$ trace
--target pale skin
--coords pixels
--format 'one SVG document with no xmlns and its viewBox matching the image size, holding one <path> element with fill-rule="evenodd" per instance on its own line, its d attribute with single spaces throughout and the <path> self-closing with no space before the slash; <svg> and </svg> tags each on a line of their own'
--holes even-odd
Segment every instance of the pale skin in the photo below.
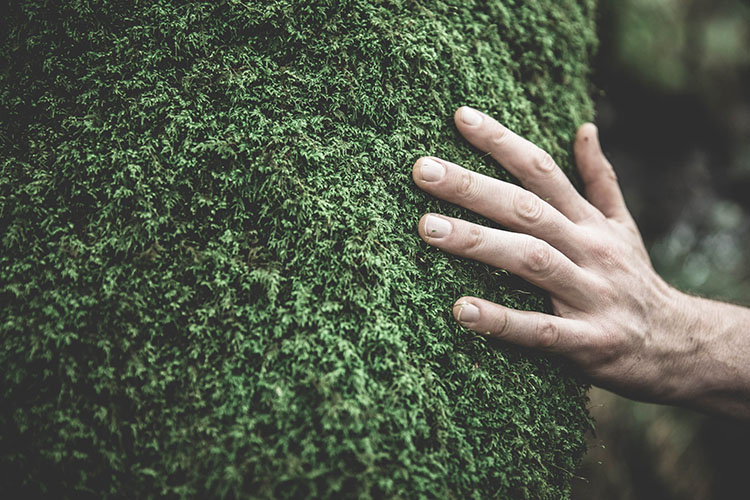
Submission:
<svg viewBox="0 0 750 500">
<path fill-rule="evenodd" d="M 454 115 L 457 128 L 472 145 L 488 153 L 522 183 L 521 187 L 471 171 L 438 157 L 421 157 L 413 166 L 413 179 L 421 190 L 466 208 L 502 225 L 507 232 L 436 214 L 426 214 L 419 220 L 418 233 L 427 243 L 445 251 L 513 272 L 550 293 L 553 314 L 514 310 L 477 297 L 459 297 L 452 309 L 458 323 L 478 333 L 569 358 L 592 383 L 635 399 L 682 406 L 739 419 L 750 420 L 750 309 L 688 295 L 668 285 L 654 270 L 636 224 L 627 209 L 613 169 L 601 150 L 595 125 L 588 123 L 579 127 L 574 146 L 576 162 L 585 187 L 585 198 L 581 196 L 549 155 L 487 115 L 465 106 Z"/>
</svg>

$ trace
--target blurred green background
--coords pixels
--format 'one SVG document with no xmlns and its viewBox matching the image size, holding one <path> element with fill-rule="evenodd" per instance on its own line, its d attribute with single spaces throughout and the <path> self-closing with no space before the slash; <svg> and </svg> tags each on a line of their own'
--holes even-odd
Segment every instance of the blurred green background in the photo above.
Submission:
<svg viewBox="0 0 750 500">
<path fill-rule="evenodd" d="M 641 230 L 657 271 L 676 287 L 700 295 L 750 305 L 750 66 L 750 2 L 737 0 L 600 0 L 599 28 L 600 46 L 594 81 L 597 91 L 597 118 L 603 146 L 618 174 L 629 206 Z M 708 417 L 691 411 L 630 401 L 594 387 L 590 393 L 592 414 L 596 419 L 596 431 L 590 437 L 590 452 L 574 478 L 573 499 L 750 499 L 746 478 L 750 472 L 750 426 Z"/>
</svg>

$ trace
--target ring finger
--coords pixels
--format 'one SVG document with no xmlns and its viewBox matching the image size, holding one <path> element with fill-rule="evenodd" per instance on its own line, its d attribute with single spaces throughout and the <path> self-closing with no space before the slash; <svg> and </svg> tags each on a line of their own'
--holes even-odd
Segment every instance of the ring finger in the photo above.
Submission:
<svg viewBox="0 0 750 500">
<path fill-rule="evenodd" d="M 593 282 L 586 272 L 549 244 L 532 236 L 490 228 L 458 219 L 435 214 L 426 214 L 419 220 L 418 231 L 425 242 L 450 253 L 480 261 L 494 267 L 502 268 L 514 273 L 574 305 L 582 305 L 588 301 Z"/>
</svg>

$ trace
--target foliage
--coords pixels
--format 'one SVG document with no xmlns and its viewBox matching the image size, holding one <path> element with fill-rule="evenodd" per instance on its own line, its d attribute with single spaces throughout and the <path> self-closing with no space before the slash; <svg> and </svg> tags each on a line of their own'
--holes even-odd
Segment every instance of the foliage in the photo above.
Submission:
<svg viewBox="0 0 750 500">
<path fill-rule="evenodd" d="M 472 103 L 549 150 L 570 171 L 569 145 L 576 125 L 593 114 L 585 83 L 595 38 L 592 1 L 350 0 L 196 2 L 50 1 L 15 2 L 6 15 L 2 32 L 0 200 L 0 488 L 27 495 L 325 497 L 559 498 L 567 493 L 571 473 L 586 448 L 581 434 L 588 425 L 584 389 L 559 363 L 488 341 L 456 326 L 449 309 L 456 297 L 468 293 L 526 310 L 544 307 L 541 293 L 508 274 L 428 248 L 416 235 L 416 219 L 429 210 L 480 220 L 416 190 L 409 176 L 412 163 L 422 154 L 435 154 L 491 175 L 508 176 L 460 140 L 451 120 L 456 106 Z"/>
</svg>

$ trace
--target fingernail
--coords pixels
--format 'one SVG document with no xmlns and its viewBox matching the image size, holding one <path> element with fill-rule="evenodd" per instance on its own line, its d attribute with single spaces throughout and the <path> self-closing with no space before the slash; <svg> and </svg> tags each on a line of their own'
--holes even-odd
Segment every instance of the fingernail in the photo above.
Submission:
<svg viewBox="0 0 750 500">
<path fill-rule="evenodd" d="M 479 309 L 475 305 L 468 303 L 462 303 L 458 304 L 459 310 L 457 317 L 457 321 L 461 323 L 474 322 L 478 320 L 480 315 Z"/>
<path fill-rule="evenodd" d="M 480 124 L 482 120 L 482 115 L 478 111 L 466 106 L 461 109 L 460 115 L 463 122 L 467 125 L 471 126 L 475 126 Z"/>
<path fill-rule="evenodd" d="M 432 237 L 441 238 L 446 236 L 452 232 L 452 226 L 450 222 L 441 218 L 433 216 L 427 216 L 425 223 L 425 231 L 427 236 Z"/>
<path fill-rule="evenodd" d="M 441 164 L 435 161 L 428 158 L 424 158 L 421 162 L 421 173 L 423 180 L 428 181 L 439 181 L 444 177 L 445 173 L 445 167 Z"/>
</svg>

